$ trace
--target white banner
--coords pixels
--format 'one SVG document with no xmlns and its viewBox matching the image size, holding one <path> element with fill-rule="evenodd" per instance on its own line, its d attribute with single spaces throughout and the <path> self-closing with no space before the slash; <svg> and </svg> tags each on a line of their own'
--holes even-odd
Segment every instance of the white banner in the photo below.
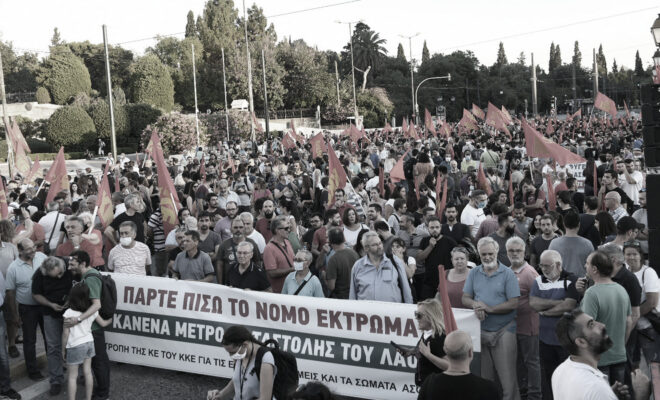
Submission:
<svg viewBox="0 0 660 400">
<path fill-rule="evenodd" d="M 117 311 L 112 324 L 106 331 L 107 350 L 111 360 L 115 361 L 227 378 L 232 377 L 234 364 L 220 344 L 225 328 L 239 323 L 251 330 L 258 341 L 275 338 L 282 349 L 296 355 L 301 381 L 321 381 L 338 394 L 369 399 L 417 399 L 417 390 L 414 383 L 414 373 L 417 360 L 413 357 L 403 358 L 390 344 L 390 340 L 405 346 L 414 346 L 420 334 L 413 317 L 416 305 L 376 302 L 323 299 L 240 290 L 214 284 L 120 274 L 111 274 L 117 285 L 118 299 Z M 480 323 L 471 310 L 455 309 L 454 314 L 459 328 L 471 333 L 475 352 L 480 352 Z"/>
<path fill-rule="evenodd" d="M 585 178 L 583 171 L 586 167 L 586 163 L 578 163 L 576 164 L 566 164 L 565 166 L 567 173 L 572 175 L 576 180 L 577 188 L 579 192 L 584 192 Z"/>
</svg>

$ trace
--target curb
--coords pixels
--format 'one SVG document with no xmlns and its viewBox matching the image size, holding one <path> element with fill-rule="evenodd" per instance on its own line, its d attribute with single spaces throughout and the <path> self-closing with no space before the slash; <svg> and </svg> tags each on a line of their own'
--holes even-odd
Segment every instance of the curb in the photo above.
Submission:
<svg viewBox="0 0 660 400">
<path fill-rule="evenodd" d="M 18 380 L 27 376 L 27 371 L 25 361 L 21 352 L 21 356 L 18 357 L 19 361 L 14 363 L 10 363 L 10 377 L 12 381 Z M 37 354 L 37 364 L 40 369 L 44 368 L 47 364 L 47 357 L 46 352 L 41 352 Z M 49 376 L 48 375 L 46 370 L 45 377 Z"/>
</svg>

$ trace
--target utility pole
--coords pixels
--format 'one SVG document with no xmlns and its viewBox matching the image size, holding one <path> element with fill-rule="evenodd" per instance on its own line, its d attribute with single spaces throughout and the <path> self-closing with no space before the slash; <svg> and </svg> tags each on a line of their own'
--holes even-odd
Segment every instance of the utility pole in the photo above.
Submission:
<svg viewBox="0 0 660 400">
<path fill-rule="evenodd" d="M 352 31 L 352 26 L 353 22 L 348 22 L 336 21 L 337 23 L 344 24 L 348 24 L 349 28 L 349 37 L 351 57 L 351 68 L 352 78 L 353 100 L 354 111 L 355 125 L 359 130 L 360 126 L 358 119 L 358 112 L 356 98 L 355 80 L 355 76 L 354 71 L 355 71 L 354 62 L 353 50 Z M 355 22 L 361 22 L 360 20 Z"/>
<path fill-rule="evenodd" d="M 222 59 L 223 71 L 223 78 L 224 94 L 225 114 L 226 124 L 227 138 L 227 142 L 229 142 L 229 136 L 230 138 L 229 129 L 229 120 L 228 113 L 227 94 L 226 81 L 225 68 L 225 63 L 224 48 L 221 48 Z"/>
<path fill-rule="evenodd" d="M 268 106 L 267 87 L 266 79 L 265 58 L 264 51 L 262 48 L 262 62 L 263 76 L 264 94 L 264 98 L 265 120 L 265 125 L 266 135 L 268 138 L 269 134 L 269 110 Z"/>
<path fill-rule="evenodd" d="M 596 51 L 594 47 L 593 50 L 593 94 L 594 104 L 598 91 L 598 81 L 599 77 L 598 70 L 598 66 L 596 60 Z"/>
<path fill-rule="evenodd" d="M 254 114 L 254 107 L 252 86 L 251 65 L 249 46 L 248 37 L 247 22 L 248 18 L 246 11 L 245 4 L 245 0 L 243 0 L 244 22 L 245 40 L 246 48 L 248 81 L 249 103 L 250 111 L 253 116 Z M 251 139 L 253 143 L 256 142 L 254 120 L 253 118 L 250 118 L 251 124 Z"/>
<path fill-rule="evenodd" d="M 6 131 L 6 141 L 8 149 L 7 159 L 9 175 L 10 179 L 12 178 L 12 171 L 13 157 L 12 142 L 9 137 L 10 122 L 7 114 L 6 105 L 6 99 L 4 78 L 4 74 L 2 62 L 2 57 L 0 52 L 0 93 L 2 104 L 3 116 L 3 120 L 5 125 Z"/>
<path fill-rule="evenodd" d="M 532 75 L 531 79 L 532 87 L 532 111 L 533 117 L 536 117 L 538 113 L 537 94 L 537 88 L 536 84 L 537 84 L 536 70 L 534 62 L 534 55 L 535 54 L 531 53 L 531 59 Z"/>
<path fill-rule="evenodd" d="M 195 111 L 196 134 L 197 138 L 197 147 L 201 146 L 200 145 L 199 123 L 198 114 L 198 103 L 197 99 L 196 78 L 195 53 L 194 44 L 191 43 L 192 55 L 193 78 L 194 91 Z"/>
<path fill-rule="evenodd" d="M 420 32 L 410 36 L 398 35 L 402 38 L 407 38 L 409 41 L 410 73 L 411 83 L 411 94 L 412 112 L 412 116 L 416 116 L 416 106 L 414 92 L 414 65 L 412 55 L 412 39 L 420 35 Z"/>
<path fill-rule="evenodd" d="M 465 81 L 465 85 L 466 101 L 466 107 L 464 108 L 469 109 L 470 107 L 469 93 L 468 84 L 468 80 L 466 77 Z"/>
<path fill-rule="evenodd" d="M 334 64 L 335 66 L 336 82 L 337 97 L 338 107 L 339 109 L 341 106 L 340 98 L 340 94 L 339 83 L 340 83 L 339 78 L 337 61 L 335 61 Z"/>
<path fill-rule="evenodd" d="M 573 102 L 573 106 L 571 112 L 574 113 L 577 106 L 577 97 L 576 76 L 576 70 L 575 63 L 573 63 L 572 66 L 572 88 Z"/>
<path fill-rule="evenodd" d="M 117 155 L 116 137 L 115 130 L 114 114 L 113 103 L 113 95 L 112 88 L 110 67 L 109 60 L 108 44 L 107 35 L 107 29 L 106 25 L 102 25 L 103 36 L 105 57 L 106 71 L 106 75 L 108 91 L 108 98 L 110 113 L 111 137 L 111 141 L 113 156 L 113 162 L 116 163 Z"/>
<path fill-rule="evenodd" d="M 219 50 L 222 52 L 222 85 L 224 86 L 225 90 L 225 123 L 227 127 L 227 143 L 229 143 L 229 106 L 227 103 L 227 78 L 225 75 L 225 49 L 224 47 Z"/>
</svg>

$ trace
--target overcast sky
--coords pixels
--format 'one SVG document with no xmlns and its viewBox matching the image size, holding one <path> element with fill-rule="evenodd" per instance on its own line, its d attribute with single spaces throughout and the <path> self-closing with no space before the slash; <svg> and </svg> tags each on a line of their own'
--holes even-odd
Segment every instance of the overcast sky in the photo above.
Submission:
<svg viewBox="0 0 660 400">
<path fill-rule="evenodd" d="M 408 40 L 398 36 L 421 34 L 413 40 L 413 58 L 420 59 L 424 39 L 432 53 L 447 53 L 457 49 L 473 51 L 481 63 L 491 65 L 496 57 L 498 42 L 503 40 L 508 60 L 513 63 L 523 51 L 529 64 L 532 51 L 537 63 L 547 70 L 549 48 L 552 41 L 560 45 L 563 62 L 570 62 L 574 41 L 579 40 L 583 66 L 591 66 L 591 49 L 602 43 L 610 70 L 614 58 L 619 66 L 634 67 L 634 55 L 638 49 L 645 67 L 651 63 L 655 48 L 650 29 L 660 10 L 657 0 L 622 1 L 618 0 L 484 0 L 462 1 L 417 0 L 260 0 L 255 3 L 264 9 L 264 13 L 275 26 L 279 41 L 285 36 L 300 38 L 322 50 L 340 50 L 348 40 L 348 27 L 334 22 L 362 20 L 386 40 L 389 53 L 395 56 L 398 43 L 403 42 L 407 58 L 409 51 Z M 46 56 L 53 28 L 58 26 L 63 40 L 102 42 L 101 24 L 107 24 L 109 40 L 133 51 L 139 55 L 156 41 L 142 39 L 184 31 L 188 9 L 197 15 L 203 10 L 205 0 L 117 0 L 109 1 L 87 0 L 0 0 L 0 39 L 12 42 L 19 51 L 39 51 L 41 56 Z M 339 3 L 345 3 L 320 9 L 286 15 L 281 14 Z"/>
</svg>

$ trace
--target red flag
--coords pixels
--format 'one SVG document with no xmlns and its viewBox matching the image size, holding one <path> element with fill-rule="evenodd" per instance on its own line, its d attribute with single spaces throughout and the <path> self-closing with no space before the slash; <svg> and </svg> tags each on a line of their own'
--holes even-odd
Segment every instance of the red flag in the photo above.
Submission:
<svg viewBox="0 0 660 400">
<path fill-rule="evenodd" d="M 436 184 L 436 214 L 438 218 L 442 218 L 443 213 L 446 206 L 447 198 L 447 183 L 448 179 L 444 178 L 441 173 L 438 173 Z M 439 188 L 439 184 L 442 180 L 442 188 L 441 186 L 442 193 L 440 194 Z"/>
<path fill-rule="evenodd" d="M 390 173 L 390 178 L 393 183 L 395 183 L 405 179 L 404 169 L 403 167 L 405 158 L 410 150 L 410 148 L 397 162 L 391 170 Z"/>
<path fill-rule="evenodd" d="M 514 197 L 513 182 L 510 175 L 509 181 L 509 185 L 508 189 L 509 199 L 510 205 L 514 206 Z"/>
<path fill-rule="evenodd" d="M 488 105 L 488 113 L 486 119 L 486 124 L 490 125 L 499 130 L 507 134 L 511 138 L 512 136 L 506 126 L 504 119 L 500 110 L 496 108 L 493 104 L 489 102 Z"/>
<path fill-rule="evenodd" d="M 510 114 L 506 108 L 502 105 L 501 108 L 501 112 L 505 122 L 508 124 L 512 124 L 513 122 L 513 120 Z"/>
<path fill-rule="evenodd" d="M 564 127 L 563 124 L 560 130 L 560 133 L 558 142 L 559 144 L 563 143 L 563 135 L 564 131 Z"/>
<path fill-rule="evenodd" d="M 5 184 L 4 186 L 4 182 L 1 178 L 0 181 L 0 215 L 3 219 L 7 219 L 9 214 L 7 198 Z"/>
<path fill-rule="evenodd" d="M 160 146 L 160 139 L 157 133 L 158 132 L 155 128 L 152 132 L 149 143 L 148 144 L 144 151 L 145 155 L 145 157 L 153 157 L 154 146 L 157 142 Z"/>
<path fill-rule="evenodd" d="M 478 173 L 477 179 L 479 187 L 487 193 L 487 195 L 491 195 L 492 193 L 492 189 L 483 169 L 483 163 L 480 163 Z"/>
<path fill-rule="evenodd" d="M 537 131 L 529 125 L 525 119 L 523 119 L 522 124 L 524 134 L 527 153 L 528 157 L 548 158 L 552 158 L 561 165 L 573 163 L 580 163 L 585 162 L 585 159 L 544 137 Z"/>
<path fill-rule="evenodd" d="M 571 116 L 571 120 L 575 118 L 580 117 L 581 119 L 582 115 L 582 111 L 581 109 L 577 109 L 579 110 L 577 111 Z"/>
<path fill-rule="evenodd" d="M 22 143 L 18 142 L 16 148 L 14 148 L 15 160 L 15 165 L 16 169 L 23 177 L 27 177 L 29 175 L 31 168 L 30 164 L 30 160 L 26 153 Z"/>
<path fill-rule="evenodd" d="M 482 109 L 473 103 L 472 106 L 472 112 L 474 115 L 475 116 L 482 120 L 485 120 L 485 115 Z"/>
<path fill-rule="evenodd" d="M 464 115 L 458 124 L 461 127 L 463 127 L 468 130 L 478 130 L 478 127 L 475 121 L 473 121 L 474 116 L 473 115 L 471 120 L 468 116 L 467 118 L 464 112 Z M 463 110 L 466 111 L 468 110 Z"/>
<path fill-rule="evenodd" d="M 56 158 L 47 174 L 45 180 L 50 183 L 50 188 L 47 195 L 46 204 L 50 203 L 59 192 L 64 190 L 69 191 L 69 182 L 65 162 L 63 147 L 61 147 L 56 157 Z"/>
<path fill-rule="evenodd" d="M 416 130 L 414 125 L 411 123 L 410 125 L 409 123 L 408 133 L 409 137 L 413 139 L 418 140 L 419 138 Z"/>
<path fill-rule="evenodd" d="M 289 133 L 285 134 L 282 140 L 282 145 L 287 149 L 295 148 L 296 146 L 294 141 L 291 137 Z"/>
<path fill-rule="evenodd" d="M 556 210 L 557 201 L 556 200 L 556 196 L 553 185 L 551 174 L 547 174 L 546 177 L 546 181 L 548 189 L 548 193 L 547 194 L 548 196 L 549 210 L 553 211 Z"/>
<path fill-rule="evenodd" d="M 439 277 L 438 293 L 440 294 L 443 311 L 444 322 L 446 334 L 454 331 L 458 329 L 453 313 L 449 299 L 448 293 L 444 266 L 441 264 L 438 265 Z"/>
<path fill-rule="evenodd" d="M 444 134 L 448 139 L 451 135 L 451 128 L 449 123 L 445 121 L 440 127 L 439 132 L 439 133 Z"/>
<path fill-rule="evenodd" d="M 432 117 L 429 111 L 425 107 L 425 126 L 427 131 L 433 133 L 434 136 L 438 136 L 437 135 L 435 128 L 433 124 Z"/>
<path fill-rule="evenodd" d="M 546 133 L 548 136 L 555 132 L 554 127 L 551 120 L 549 120 L 546 129 Z"/>
<path fill-rule="evenodd" d="M 173 183 L 172 179 L 166 166 L 160 142 L 154 143 L 153 154 L 157 169 L 158 180 L 158 187 L 160 198 L 160 206 L 161 210 L 164 234 L 167 236 L 171 230 L 176 229 L 178 222 L 177 213 L 181 206 L 178 200 L 178 196 Z"/>
<path fill-rule="evenodd" d="M 383 132 L 387 133 L 391 133 L 392 132 L 392 128 L 390 124 L 388 123 L 387 122 L 384 128 L 383 127 Z"/>
<path fill-rule="evenodd" d="M 319 133 L 313 137 L 309 141 L 311 148 L 311 153 L 313 158 L 322 158 L 324 153 L 326 152 L 325 143 L 324 138 L 322 133 Z"/>
<path fill-rule="evenodd" d="M 264 129 L 257 119 L 255 114 L 256 113 L 252 112 L 252 119 L 256 130 L 260 133 L 264 133 Z"/>
<path fill-rule="evenodd" d="M 31 184 L 37 178 L 41 178 L 43 177 L 43 173 L 42 173 L 38 155 L 35 155 L 35 160 L 27 177 L 26 183 Z"/>
<path fill-rule="evenodd" d="M 613 117 L 615 117 L 617 112 L 616 106 L 613 100 L 608 97 L 600 92 L 598 92 L 596 98 L 594 102 L 594 107 L 595 107 L 609 114 Z"/>
<path fill-rule="evenodd" d="M 108 177 L 110 162 L 107 161 L 99 189 L 96 205 L 98 207 L 97 214 L 103 227 L 107 227 L 113 220 L 114 216 Z"/>
<path fill-rule="evenodd" d="M 15 150 L 22 146 L 27 153 L 31 153 L 31 150 L 20 130 L 20 129 L 15 118 L 11 122 L 11 130 L 7 124 L 7 133 L 9 137 L 12 142 L 13 149 Z"/>
<path fill-rule="evenodd" d="M 385 193 L 384 182 L 385 184 L 384 177 L 384 169 L 382 165 L 381 165 L 379 169 L 379 192 L 381 197 L 384 197 Z"/>
<path fill-rule="evenodd" d="M 630 113 L 625 100 L 623 101 L 624 105 L 624 108 L 626 115 L 627 118 L 630 118 Z"/>
<path fill-rule="evenodd" d="M 364 133 L 356 128 L 356 126 L 351 123 L 348 130 L 349 130 L 349 135 L 354 142 L 356 142 L 364 136 Z"/>
<path fill-rule="evenodd" d="M 341 163 L 336 154 L 331 146 L 327 146 L 328 148 L 329 175 L 328 186 L 328 206 L 334 203 L 334 199 L 335 191 L 340 188 L 345 188 L 347 180 L 347 176 L 345 171 Z"/>
<path fill-rule="evenodd" d="M 403 118 L 402 123 L 402 131 L 404 134 L 405 135 L 408 131 L 408 124 L 406 118 Z"/>
</svg>

